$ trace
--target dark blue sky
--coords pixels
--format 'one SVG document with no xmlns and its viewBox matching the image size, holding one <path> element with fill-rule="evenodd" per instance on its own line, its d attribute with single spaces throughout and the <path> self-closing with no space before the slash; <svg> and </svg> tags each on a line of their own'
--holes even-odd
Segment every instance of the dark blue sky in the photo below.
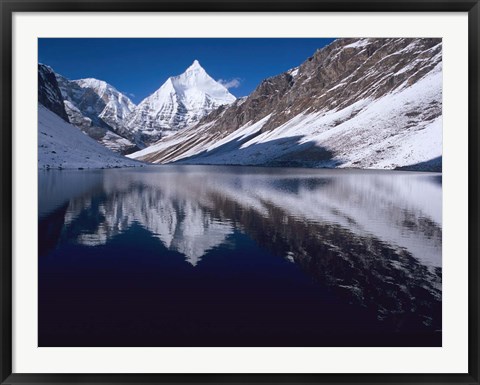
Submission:
<svg viewBox="0 0 480 385">
<path fill-rule="evenodd" d="M 39 43 L 38 62 L 49 65 L 58 73 L 70 79 L 92 77 L 106 81 L 129 96 L 136 104 L 159 88 L 168 77 L 180 74 L 197 58 L 210 76 L 217 80 L 221 79 L 237 86 L 229 88 L 231 93 L 238 97 L 250 94 L 261 81 L 267 77 L 276 75 L 302 63 L 317 50 L 335 39 L 298 38 L 292 39 L 277 38 L 273 39 L 265 38 L 248 39 L 244 38 L 151 38 L 147 39 L 119 38 L 110 39 L 100 38 L 40 38 Z"/>
</svg>

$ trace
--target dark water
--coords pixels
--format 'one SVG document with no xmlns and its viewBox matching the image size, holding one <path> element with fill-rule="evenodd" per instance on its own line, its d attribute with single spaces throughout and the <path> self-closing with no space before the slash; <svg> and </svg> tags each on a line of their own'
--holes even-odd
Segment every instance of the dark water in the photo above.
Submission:
<svg viewBox="0 0 480 385">
<path fill-rule="evenodd" d="M 442 233 L 441 210 L 441 175 L 425 173 L 192 166 L 163 166 L 138 170 L 58 171 L 39 172 L 39 346 L 441 346 L 441 247 Z"/>
</svg>

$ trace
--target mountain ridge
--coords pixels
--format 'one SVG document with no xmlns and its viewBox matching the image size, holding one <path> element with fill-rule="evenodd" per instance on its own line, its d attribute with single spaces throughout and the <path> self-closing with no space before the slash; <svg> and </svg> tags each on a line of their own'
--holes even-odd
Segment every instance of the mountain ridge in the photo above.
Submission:
<svg viewBox="0 0 480 385">
<path fill-rule="evenodd" d="M 124 93 L 120 92 L 113 86 L 105 81 L 93 78 L 83 78 L 85 79 L 72 80 L 81 87 L 92 89 L 106 104 L 102 111 L 100 112 L 99 117 L 118 133 L 122 131 L 123 120 L 131 113 L 136 106 Z"/>
<path fill-rule="evenodd" d="M 338 39 L 316 52 L 301 65 L 276 76 L 266 79 L 246 98 L 219 108 L 208 115 L 197 124 L 130 156 L 152 163 L 227 164 L 282 166 L 374 168 L 425 167 L 433 171 L 441 170 L 442 85 L 442 39 L 418 38 L 371 39 Z"/>
<path fill-rule="evenodd" d="M 67 115 L 70 122 L 84 132 L 89 136 L 111 150 L 123 154 L 129 153 L 138 149 L 132 141 L 130 135 L 123 128 L 123 120 L 131 111 L 135 106 L 128 97 L 121 93 L 114 87 L 105 81 L 92 78 L 74 80 L 70 80 L 61 75 L 56 73 L 56 77 L 63 99 Z"/>
</svg>

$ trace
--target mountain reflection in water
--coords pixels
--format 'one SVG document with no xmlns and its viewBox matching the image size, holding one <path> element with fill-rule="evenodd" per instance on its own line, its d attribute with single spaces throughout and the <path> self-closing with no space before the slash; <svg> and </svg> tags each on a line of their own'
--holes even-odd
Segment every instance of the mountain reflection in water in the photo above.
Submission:
<svg viewBox="0 0 480 385">
<path fill-rule="evenodd" d="M 441 346 L 441 307 L 442 191 L 440 174 L 382 171 L 284 169 L 200 166 L 162 166 L 136 170 L 59 171 L 39 172 L 39 346 Z"/>
</svg>

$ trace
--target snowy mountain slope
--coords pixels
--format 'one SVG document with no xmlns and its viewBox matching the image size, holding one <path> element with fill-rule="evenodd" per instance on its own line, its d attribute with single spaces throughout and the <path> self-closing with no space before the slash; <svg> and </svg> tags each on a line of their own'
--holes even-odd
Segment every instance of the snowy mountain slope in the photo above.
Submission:
<svg viewBox="0 0 480 385">
<path fill-rule="evenodd" d="M 39 105 L 38 114 L 38 169 L 60 168 L 64 169 L 93 168 L 132 167 L 142 166 L 142 163 L 134 161 L 113 152 L 104 147 L 83 133 L 76 127 L 66 122 L 60 117 L 42 105 Z"/>
<path fill-rule="evenodd" d="M 195 164 L 232 164 L 324 167 L 394 168 L 407 166 L 413 169 L 441 170 L 442 142 L 442 39 L 339 39 L 319 51 L 300 66 L 275 77 L 264 80 L 250 96 L 245 99 L 214 111 L 195 126 L 163 139 L 151 147 L 130 155 L 131 157 L 155 163 L 181 162 Z"/>
<path fill-rule="evenodd" d="M 89 89 L 96 93 L 100 99 L 105 105 L 98 114 L 99 119 L 100 118 L 117 132 L 121 132 L 124 120 L 134 109 L 136 106 L 127 96 L 117 90 L 111 85 L 104 81 L 92 78 L 86 78 L 72 81 L 84 89 Z"/>
<path fill-rule="evenodd" d="M 56 76 L 60 90 L 62 94 L 68 112 L 68 108 L 74 108 L 76 112 L 80 114 L 79 119 L 88 118 L 92 125 L 100 127 L 109 128 L 109 126 L 104 121 L 99 118 L 99 115 L 105 106 L 105 104 L 93 90 L 88 88 L 83 88 L 74 81 L 72 81 L 57 73 Z M 77 121 L 71 121 L 72 124 L 77 125 Z"/>
<path fill-rule="evenodd" d="M 38 102 L 59 116 L 67 122 L 70 122 L 94 139 L 101 143 L 106 147 L 117 152 L 122 152 L 127 148 L 136 147 L 129 141 L 109 130 L 109 126 L 100 120 L 98 125 L 93 124 L 93 119 L 86 116 L 69 100 L 64 100 L 60 89 L 59 80 L 65 94 L 80 95 L 85 95 L 85 92 L 77 87 L 70 87 L 73 83 L 55 73 L 50 67 L 40 64 L 38 65 L 38 75 L 39 79 L 38 88 Z M 99 82 L 104 84 L 106 89 L 106 83 Z M 93 92 L 88 90 L 90 94 Z"/>
<path fill-rule="evenodd" d="M 126 128 L 135 135 L 137 144 L 141 146 L 151 144 L 163 136 L 167 136 L 183 128 L 196 123 L 207 114 L 220 106 L 229 104 L 235 101 L 235 97 L 222 85 L 211 78 L 196 59 L 188 69 L 181 75 L 171 77 L 154 93 L 140 103 L 126 120 Z"/>
<path fill-rule="evenodd" d="M 137 148 L 129 139 L 128 133 L 123 129 L 123 121 L 128 114 L 132 111 L 135 106 L 128 97 L 118 91 L 111 85 L 103 81 L 91 78 L 72 81 L 56 73 L 57 80 L 65 103 L 65 108 L 69 118 L 70 123 L 78 127 L 84 132 L 111 150 L 125 154 L 133 151 Z"/>
<path fill-rule="evenodd" d="M 86 116 L 73 104 L 69 101 L 65 99 L 64 103 L 70 123 L 73 124 L 93 139 L 100 143 L 110 150 L 123 154 L 128 153 L 137 148 L 131 141 L 115 133 L 103 125 L 99 126 L 94 124 L 92 119 Z"/>
<path fill-rule="evenodd" d="M 438 116 L 431 120 L 425 120 L 431 110 L 422 108 L 432 102 L 441 103 L 441 93 L 434 85 L 441 84 L 441 65 L 440 68 L 403 92 L 393 93 L 375 101 L 366 100 L 330 114 L 317 113 L 300 115 L 280 126 L 276 130 L 261 132 L 262 125 L 250 125 L 243 128 L 242 132 L 249 130 L 256 135 L 252 139 L 231 148 L 215 143 L 192 161 L 196 163 L 225 164 L 234 159 L 234 163 L 259 165 L 263 164 L 284 165 L 330 166 L 389 169 L 426 162 L 442 157 L 442 117 Z M 238 130 L 222 141 L 239 143 L 235 136 Z M 361 109 L 354 119 L 347 119 L 356 109 Z M 410 111 L 419 111 L 418 115 L 412 118 Z"/>
<path fill-rule="evenodd" d="M 215 122 L 203 124 L 187 129 L 179 131 L 179 133 L 168 137 L 140 151 L 127 155 L 127 157 L 134 159 L 144 159 L 148 162 L 157 163 L 165 163 L 179 161 L 179 160 L 200 154 L 207 149 L 214 148 L 224 144 L 226 148 L 233 150 L 258 132 L 266 122 L 271 115 L 266 115 L 268 116 L 255 123 L 243 126 L 229 135 L 225 136 L 226 133 L 209 131 Z M 160 157 L 165 157 L 166 162 L 160 161 L 155 161 Z M 231 159 L 227 164 L 234 164 Z"/>
<path fill-rule="evenodd" d="M 49 67 L 42 64 L 38 64 L 38 101 L 66 121 L 69 121 L 63 102 L 63 98 L 58 86 L 58 85 L 54 71 Z"/>
</svg>

